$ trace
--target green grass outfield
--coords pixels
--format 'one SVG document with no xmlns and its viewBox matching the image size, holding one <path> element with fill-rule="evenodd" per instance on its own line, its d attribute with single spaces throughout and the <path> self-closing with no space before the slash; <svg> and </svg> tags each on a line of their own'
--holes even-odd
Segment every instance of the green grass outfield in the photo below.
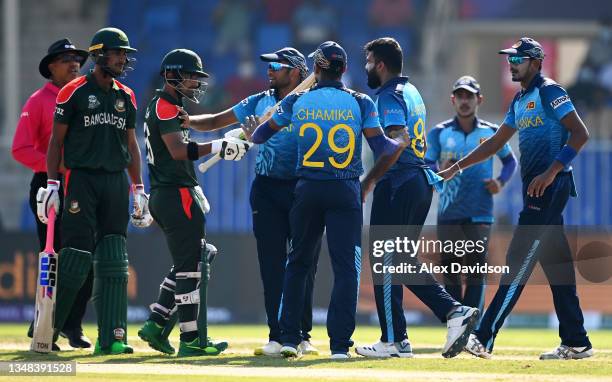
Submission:
<svg viewBox="0 0 612 382">
<path fill-rule="evenodd" d="M 327 336 L 324 326 L 313 329 L 313 342 L 321 351 L 321 356 L 306 356 L 294 361 L 252 355 L 254 348 L 263 344 L 268 333 L 264 326 L 212 326 L 209 331 L 214 338 L 230 341 L 230 347 L 222 356 L 179 359 L 152 351 L 136 335 L 139 326 L 130 326 L 128 330 L 129 342 L 136 349 L 133 355 L 96 357 L 91 356 L 91 351 L 72 350 L 64 339 L 59 341 L 60 348 L 70 351 L 42 355 L 29 352 L 29 341 L 25 336 L 27 326 L 23 324 L 2 324 L 0 328 L 0 361 L 74 360 L 78 363 L 76 377 L 44 377 L 44 380 L 89 381 L 93 380 L 160 381 L 198 380 L 232 382 L 297 381 L 393 381 L 447 380 L 457 382 L 466 380 L 509 381 L 612 380 L 612 331 L 593 331 L 589 333 L 596 352 L 594 358 L 578 361 L 538 361 L 538 355 L 555 347 L 559 341 L 556 330 L 526 329 L 503 329 L 496 342 L 493 360 L 478 359 L 465 354 L 453 359 L 442 359 L 440 349 L 445 339 L 446 331 L 444 327 L 417 327 L 408 329 L 415 355 L 413 359 L 372 360 L 357 356 L 345 361 L 333 361 L 329 359 Z M 370 326 L 359 326 L 353 338 L 358 345 L 376 342 L 379 336 L 379 328 Z M 0 380 L 23 381 L 41 381 L 42 377 L 12 376 L 0 376 Z M 95 339 L 96 327 L 88 325 L 85 332 L 91 339 Z M 171 338 L 174 345 L 178 346 L 178 327 Z"/>
</svg>

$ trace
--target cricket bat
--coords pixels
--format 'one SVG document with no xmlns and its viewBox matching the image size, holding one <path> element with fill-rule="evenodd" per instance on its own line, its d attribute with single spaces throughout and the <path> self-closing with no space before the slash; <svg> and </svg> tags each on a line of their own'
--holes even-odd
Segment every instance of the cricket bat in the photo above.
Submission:
<svg viewBox="0 0 612 382">
<path fill-rule="evenodd" d="M 33 327 L 33 335 L 30 350 L 39 353 L 47 353 L 51 352 L 52 348 L 54 325 L 54 316 L 56 296 L 58 261 L 58 256 L 53 247 L 56 215 L 55 209 L 51 208 L 49 212 L 47 227 L 46 245 L 44 251 L 39 253 L 38 272 L 36 295 L 35 315 Z"/>
<path fill-rule="evenodd" d="M 305 79 L 289 93 L 286 95 L 288 96 L 308 89 L 314 85 L 316 81 L 315 78 L 314 73 L 312 73 Z M 210 168 L 222 159 L 219 153 L 215 154 L 215 155 L 199 165 L 198 168 L 200 172 L 204 173 Z M 260 124 L 264 123 L 270 119 L 282 101 L 281 100 L 267 110 L 263 115 L 259 117 Z M 239 139 L 244 139 L 244 135 L 243 137 Z"/>
</svg>

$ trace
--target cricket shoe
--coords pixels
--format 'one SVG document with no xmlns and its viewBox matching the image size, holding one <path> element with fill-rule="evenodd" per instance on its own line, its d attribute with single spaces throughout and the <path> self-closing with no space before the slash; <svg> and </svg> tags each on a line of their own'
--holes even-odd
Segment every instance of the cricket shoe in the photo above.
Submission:
<svg viewBox="0 0 612 382">
<path fill-rule="evenodd" d="M 128 345 L 121 341 L 114 341 L 110 347 L 105 348 L 101 348 L 100 343 L 99 345 L 99 340 L 96 340 L 93 356 L 106 355 L 132 354 L 134 351 L 132 347 Z"/>
<path fill-rule="evenodd" d="M 593 350 L 591 346 L 581 347 L 570 347 L 565 345 L 561 345 L 552 351 L 541 354 L 539 358 L 541 360 L 561 360 L 582 359 L 592 357 L 594 354 Z"/>
<path fill-rule="evenodd" d="M 356 353 L 365 357 L 380 358 L 411 358 L 415 356 L 413 355 L 410 342 L 406 339 L 401 342 L 397 342 L 393 343 L 389 342 L 379 342 L 370 346 L 360 346 L 355 348 Z"/>
<path fill-rule="evenodd" d="M 469 353 L 477 357 L 487 359 L 491 359 L 492 355 L 487 350 L 483 344 L 480 341 L 475 334 L 470 334 L 467 344 L 465 346 L 464 350 Z"/>
<path fill-rule="evenodd" d="M 280 350 L 280 353 L 284 358 L 289 359 L 296 359 L 301 357 L 302 355 L 301 351 L 298 346 L 290 345 L 283 345 Z"/>
<path fill-rule="evenodd" d="M 473 307 L 459 306 L 447 316 L 447 329 L 448 327 L 446 342 L 443 348 L 442 356 L 446 358 L 451 358 L 457 356 L 464 348 L 468 341 L 470 335 L 478 322 L 479 314 L 479 310 Z"/>
<path fill-rule="evenodd" d="M 305 340 L 303 340 L 298 346 L 298 347 L 303 355 L 319 355 L 319 353 L 318 349 L 313 346 L 309 341 Z"/>
<path fill-rule="evenodd" d="M 282 347 L 282 346 L 279 342 L 275 341 L 269 341 L 268 343 L 261 347 L 255 349 L 254 354 L 254 355 L 259 356 L 264 356 L 279 357 L 281 356 L 280 351 Z"/>
<path fill-rule="evenodd" d="M 223 341 L 221 342 L 214 342 L 208 337 L 206 346 L 200 346 L 199 338 L 195 338 L 195 339 L 189 342 L 180 340 L 179 350 L 177 356 L 178 357 L 205 356 L 214 356 L 218 355 L 222 352 L 228 347 L 228 343 Z"/>
<path fill-rule="evenodd" d="M 91 348 L 91 342 L 84 334 L 81 327 L 73 329 L 65 329 L 60 332 L 60 336 L 64 337 L 64 338 L 68 339 L 70 346 L 74 348 Z"/>
<path fill-rule="evenodd" d="M 352 358 L 349 352 L 332 352 L 331 356 L 330 358 L 334 360 L 344 360 Z"/>
<path fill-rule="evenodd" d="M 152 348 L 163 353 L 171 355 L 175 353 L 175 348 L 170 344 L 169 340 L 162 335 L 164 327 L 159 325 L 151 320 L 147 320 L 143 326 L 138 332 L 138 336 Z"/>
</svg>

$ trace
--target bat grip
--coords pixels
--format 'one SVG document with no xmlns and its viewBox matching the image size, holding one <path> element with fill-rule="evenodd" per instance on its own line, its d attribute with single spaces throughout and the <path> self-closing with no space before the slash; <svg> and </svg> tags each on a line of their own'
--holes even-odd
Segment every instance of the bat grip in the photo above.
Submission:
<svg viewBox="0 0 612 382">
<path fill-rule="evenodd" d="M 221 160 L 221 156 L 217 153 L 215 155 L 199 165 L 198 168 L 201 173 L 204 173 L 218 162 Z"/>
<path fill-rule="evenodd" d="M 46 241 L 46 245 L 44 251 L 48 253 L 54 253 L 54 236 L 55 228 L 56 212 L 54 207 L 50 207 L 52 208 L 49 210 L 47 226 Z"/>
</svg>

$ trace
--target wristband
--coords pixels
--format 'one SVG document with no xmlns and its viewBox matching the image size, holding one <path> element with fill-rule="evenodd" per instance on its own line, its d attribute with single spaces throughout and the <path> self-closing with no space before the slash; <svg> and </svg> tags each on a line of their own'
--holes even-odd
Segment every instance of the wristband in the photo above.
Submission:
<svg viewBox="0 0 612 382">
<path fill-rule="evenodd" d="M 60 185 L 60 181 L 59 180 L 49 179 L 47 181 L 47 188 L 50 189 L 59 190 Z"/>
<path fill-rule="evenodd" d="M 568 166 L 575 157 L 576 157 L 577 153 L 572 147 L 565 144 L 555 159 L 560 162 L 565 166 Z"/>
<path fill-rule="evenodd" d="M 135 194 L 144 194 L 144 184 L 132 184 L 132 192 Z"/>
<path fill-rule="evenodd" d="M 187 152 L 187 158 L 192 161 L 195 161 L 199 159 L 198 145 L 197 143 L 193 141 L 189 141 L 186 148 Z"/>
<path fill-rule="evenodd" d="M 210 142 L 211 144 L 211 152 L 212 154 L 216 154 L 220 152 L 222 148 L 222 141 L 221 139 L 217 139 Z"/>
</svg>

